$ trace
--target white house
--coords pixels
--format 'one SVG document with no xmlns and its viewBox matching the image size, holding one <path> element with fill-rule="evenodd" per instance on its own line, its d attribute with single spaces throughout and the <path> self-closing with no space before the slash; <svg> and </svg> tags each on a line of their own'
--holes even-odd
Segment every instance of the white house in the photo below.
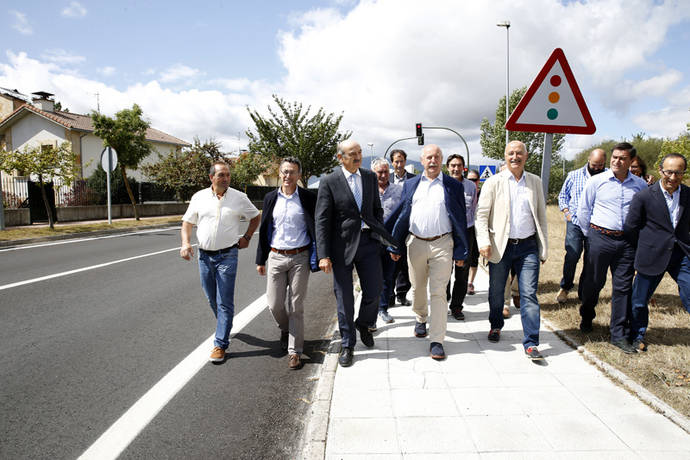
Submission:
<svg viewBox="0 0 690 460">
<path fill-rule="evenodd" d="M 103 141 L 93 134 L 94 129 L 90 115 L 86 115 L 54 110 L 54 102 L 50 93 L 40 92 L 35 93 L 31 104 L 24 103 L 20 105 L 22 93 L 9 94 L 0 87 L 0 147 L 9 150 L 21 150 L 26 146 L 32 147 L 40 145 L 59 145 L 66 141 L 70 142 L 80 164 L 82 178 L 87 178 L 98 166 L 103 148 Z M 148 128 L 145 138 L 152 144 L 153 152 L 141 164 L 154 163 L 159 159 L 157 154 L 166 155 L 170 152 L 179 152 L 182 148 L 192 145 L 185 141 L 153 128 Z M 139 181 L 145 180 L 138 171 L 128 171 L 128 175 Z M 2 112 L 6 112 L 9 107 L 17 107 L 8 115 L 2 118 Z"/>
</svg>

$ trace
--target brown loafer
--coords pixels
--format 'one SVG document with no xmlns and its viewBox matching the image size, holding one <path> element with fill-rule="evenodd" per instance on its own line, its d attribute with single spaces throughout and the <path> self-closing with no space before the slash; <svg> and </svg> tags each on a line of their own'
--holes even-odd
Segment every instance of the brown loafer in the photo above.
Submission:
<svg viewBox="0 0 690 460">
<path fill-rule="evenodd" d="M 290 369 L 292 370 L 296 370 L 300 368 L 302 363 L 301 364 L 300 356 L 297 354 L 290 354 L 288 360 L 288 364 Z"/>
</svg>

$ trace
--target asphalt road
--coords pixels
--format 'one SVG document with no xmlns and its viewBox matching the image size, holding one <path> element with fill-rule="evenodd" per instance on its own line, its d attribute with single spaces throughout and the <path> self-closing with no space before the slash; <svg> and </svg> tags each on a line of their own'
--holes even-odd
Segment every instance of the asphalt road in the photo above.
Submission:
<svg viewBox="0 0 690 460">
<path fill-rule="evenodd" d="M 213 333 L 216 323 L 201 290 L 196 263 L 184 261 L 178 257 L 179 229 L 170 229 L 97 239 L 0 251 L 0 458 L 76 458 L 83 454 L 101 435 L 161 379 Z M 120 458 L 295 458 L 304 430 L 315 379 L 327 345 L 327 332 L 334 319 L 335 308 L 330 276 L 312 273 L 305 311 L 306 324 L 305 365 L 300 371 L 290 371 L 278 341 L 279 332 L 267 308 L 235 335 L 230 346 L 230 357 L 223 365 L 206 364 L 166 405 L 123 451 Z M 265 279 L 256 274 L 254 260 L 257 237 L 249 249 L 241 250 L 235 296 L 236 315 L 265 292 Z M 21 282 L 112 262 L 118 262 L 74 273 L 17 285 Z"/>
</svg>

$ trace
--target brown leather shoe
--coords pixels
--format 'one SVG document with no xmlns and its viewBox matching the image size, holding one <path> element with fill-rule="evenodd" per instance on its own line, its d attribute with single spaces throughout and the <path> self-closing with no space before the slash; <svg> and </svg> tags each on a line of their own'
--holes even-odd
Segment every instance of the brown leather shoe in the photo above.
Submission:
<svg viewBox="0 0 690 460">
<path fill-rule="evenodd" d="M 289 355 L 288 364 L 290 369 L 292 370 L 296 370 L 300 368 L 302 364 L 300 358 L 301 357 L 297 354 L 291 354 Z"/>
<path fill-rule="evenodd" d="M 225 350 L 221 348 L 216 346 L 217 347 L 214 347 L 210 356 L 209 359 L 210 362 L 223 362 L 225 359 L 225 354 L 226 354 Z"/>
</svg>

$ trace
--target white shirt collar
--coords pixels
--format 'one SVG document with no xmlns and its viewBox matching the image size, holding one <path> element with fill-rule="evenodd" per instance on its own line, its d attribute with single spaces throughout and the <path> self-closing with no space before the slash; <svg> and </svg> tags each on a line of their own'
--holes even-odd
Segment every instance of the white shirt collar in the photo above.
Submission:
<svg viewBox="0 0 690 460">
<path fill-rule="evenodd" d="M 345 176 L 346 180 L 349 180 L 350 176 L 355 175 L 362 177 L 361 176 L 359 168 L 353 173 L 349 172 L 345 167 L 341 165 L 342 170 Z"/>
</svg>

